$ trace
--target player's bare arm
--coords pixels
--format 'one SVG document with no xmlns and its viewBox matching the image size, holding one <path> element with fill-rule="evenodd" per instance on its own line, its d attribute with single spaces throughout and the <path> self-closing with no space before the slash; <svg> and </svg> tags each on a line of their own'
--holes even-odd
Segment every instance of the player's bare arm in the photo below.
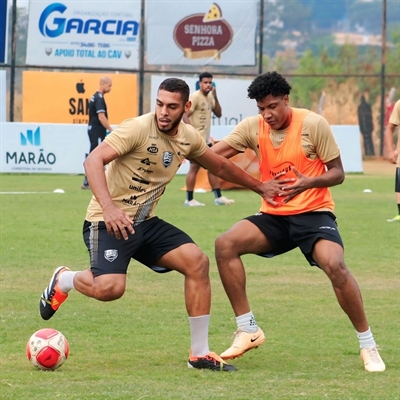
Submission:
<svg viewBox="0 0 400 400">
<path fill-rule="evenodd" d="M 217 118 L 220 118 L 222 115 L 222 109 L 217 97 L 216 89 L 213 85 L 211 91 L 215 101 L 215 105 L 213 109 L 213 112 Z"/>
<path fill-rule="evenodd" d="M 129 215 L 116 206 L 113 201 L 108 190 L 104 169 L 104 165 L 108 164 L 120 155 L 106 143 L 102 142 L 94 151 L 89 154 L 84 163 L 85 171 L 87 177 L 92 191 L 103 211 L 103 215 L 107 230 L 110 235 L 114 235 L 118 240 L 122 236 L 126 241 L 128 238 L 127 229 L 132 235 L 134 232 L 132 221 Z"/>
<path fill-rule="evenodd" d="M 286 172 L 282 172 L 269 181 L 263 183 L 268 184 L 269 188 L 269 193 L 275 193 L 270 199 L 266 199 L 267 202 L 272 205 L 279 205 L 271 198 L 282 192 L 282 187 L 285 185 L 295 181 L 295 178 L 285 178 L 279 179 L 286 174 Z M 240 153 L 239 151 L 229 145 L 229 144 L 222 140 L 212 147 L 211 146 L 211 150 L 218 154 L 228 159 Z"/>
<path fill-rule="evenodd" d="M 100 122 L 103 126 L 105 128 L 110 132 L 112 132 L 113 129 L 110 124 L 107 118 L 106 117 L 104 112 L 100 112 L 99 111 L 98 116 Z"/>
<path fill-rule="evenodd" d="M 394 143 L 394 135 L 396 127 L 397 126 L 391 123 L 388 123 L 385 133 L 384 137 L 384 141 L 386 152 L 386 156 L 390 163 L 396 164 L 398 153 L 398 149 L 400 145 L 400 140 L 398 140 L 397 147 L 395 150 Z"/>
<path fill-rule="evenodd" d="M 287 183 L 295 180 L 293 178 L 282 180 L 277 179 L 284 174 L 282 174 L 271 180 L 264 182 L 262 182 L 252 176 L 228 159 L 217 154 L 209 148 L 207 147 L 206 152 L 201 156 L 193 160 L 210 171 L 213 174 L 227 181 L 241 185 L 255 192 L 265 199 L 270 205 L 279 205 L 273 199 L 279 192 L 283 181 Z"/>
<path fill-rule="evenodd" d="M 282 191 L 279 196 L 285 196 L 284 203 L 286 203 L 298 195 L 306 190 L 313 188 L 332 187 L 340 184 L 344 181 L 345 175 L 340 155 L 338 157 L 326 163 L 327 171 L 322 175 L 314 177 L 308 177 L 302 174 L 294 167 L 292 167 L 292 171 L 296 174 L 297 178 L 294 184 L 288 185 L 284 185 L 281 187 Z"/>
</svg>

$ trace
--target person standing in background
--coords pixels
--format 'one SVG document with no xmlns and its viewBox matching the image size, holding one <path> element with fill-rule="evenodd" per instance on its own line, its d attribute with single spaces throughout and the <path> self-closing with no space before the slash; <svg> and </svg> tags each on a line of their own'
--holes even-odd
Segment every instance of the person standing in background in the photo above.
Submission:
<svg viewBox="0 0 400 400">
<path fill-rule="evenodd" d="M 363 137 L 364 149 L 364 156 L 375 156 L 374 146 L 372 138 L 373 126 L 372 109 L 371 105 L 367 101 L 366 96 L 364 93 L 361 97 L 361 101 L 358 107 L 358 114 L 359 128 L 361 133 Z"/>
<path fill-rule="evenodd" d="M 212 81 L 213 76 L 209 72 L 205 72 L 199 75 L 199 83 L 200 89 L 196 91 L 190 96 L 191 106 L 189 111 L 184 115 L 183 120 L 185 123 L 190 124 L 196 128 L 209 146 L 212 147 L 212 138 L 210 138 L 211 122 L 212 111 L 219 119 L 222 115 L 222 109 L 217 97 L 216 89 Z M 205 204 L 199 202 L 193 198 L 194 189 L 197 175 L 201 165 L 194 163 L 190 163 L 189 171 L 186 177 L 186 189 L 187 191 L 185 205 L 192 207 L 205 206 Z M 215 205 L 229 205 L 234 203 L 234 200 L 229 199 L 221 195 L 220 183 L 218 178 L 208 172 L 208 179 L 215 197 Z"/>
<path fill-rule="evenodd" d="M 397 137 L 397 145 L 395 145 L 394 134 L 396 129 L 400 124 L 400 99 L 395 104 L 392 112 L 390 116 L 388 124 L 386 128 L 384 139 L 385 139 L 385 143 L 387 155 L 388 160 L 392 163 L 397 165 L 395 179 L 395 189 L 397 202 L 398 214 L 394 218 L 386 220 L 389 222 L 400 222 L 400 141 Z"/>
<path fill-rule="evenodd" d="M 90 142 L 90 148 L 89 153 L 91 153 L 105 138 L 107 131 L 111 132 L 113 130 L 108 120 L 107 108 L 104 97 L 105 94 L 110 92 L 112 87 L 112 80 L 108 77 L 105 76 L 100 79 L 99 88 L 91 98 L 89 105 L 89 113 L 88 134 Z M 90 190 L 90 187 L 86 176 L 85 176 L 81 189 L 86 190 Z"/>
</svg>

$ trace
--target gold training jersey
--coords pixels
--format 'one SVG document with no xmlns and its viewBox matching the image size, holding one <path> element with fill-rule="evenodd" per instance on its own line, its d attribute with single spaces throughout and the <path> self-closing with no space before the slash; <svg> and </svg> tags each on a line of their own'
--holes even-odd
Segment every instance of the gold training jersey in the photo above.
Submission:
<svg viewBox="0 0 400 400">
<path fill-rule="evenodd" d="M 400 100 L 398 100 L 395 104 L 393 110 L 389 119 L 389 123 L 390 123 L 399 127 L 400 125 Z M 397 162 L 397 166 L 398 164 L 400 167 L 400 154 L 398 154 Z"/>
<path fill-rule="evenodd" d="M 206 152 L 206 144 L 194 127 L 180 122 L 177 134 L 173 137 L 165 134 L 158 130 L 154 112 L 139 117 L 125 120 L 105 138 L 105 142 L 110 145 L 120 156 L 110 163 L 106 172 L 107 186 L 115 205 L 127 213 L 133 219 L 134 225 L 154 216 L 154 210 L 168 183 L 172 180 L 185 158 L 197 158 Z M 92 221 L 103 221 L 103 215 L 102 210 L 94 195 L 89 204 L 85 220 Z"/>
<path fill-rule="evenodd" d="M 329 125 L 325 118 L 313 112 L 307 112 L 297 133 L 301 135 L 299 142 L 305 158 L 311 162 L 321 162 L 324 164 L 336 158 L 341 154 L 333 134 Z M 264 120 L 260 121 L 260 115 L 245 118 L 236 126 L 233 132 L 224 139 L 230 146 L 243 153 L 248 147 L 255 152 L 261 163 L 262 159 L 259 147 L 259 130 L 260 126 L 265 127 L 268 132 L 268 139 L 271 143 L 271 147 L 278 150 L 283 146 L 285 139 L 288 134 L 290 127 L 280 130 L 271 130 Z M 333 208 L 321 203 L 321 208 L 317 207 L 313 210 L 332 210 Z M 292 108 L 293 112 L 296 113 L 304 110 Z M 300 208 L 296 210 L 291 213 L 301 212 Z M 297 165 L 295 165 L 301 173 L 301 168 Z M 264 157 L 263 162 L 269 162 Z"/>
<path fill-rule="evenodd" d="M 306 157 L 310 159 L 315 159 L 319 158 L 324 164 L 338 157 L 340 152 L 330 127 L 326 119 L 313 112 L 309 112 L 304 119 L 302 127 L 301 140 L 303 150 Z M 224 139 L 230 146 L 240 152 L 244 152 L 248 148 L 254 150 L 258 158 L 260 158 L 260 153 L 258 147 L 258 132 L 259 116 L 257 115 L 245 119 L 238 124 L 230 135 Z M 288 128 L 280 130 L 270 130 L 270 139 L 275 149 L 278 148 L 282 143 L 287 134 Z"/>
<path fill-rule="evenodd" d="M 190 97 L 189 101 L 190 100 L 192 104 L 190 110 L 191 114 L 189 119 L 192 126 L 194 126 L 199 132 L 205 141 L 208 143 L 210 135 L 211 127 L 211 116 L 213 111 L 215 107 L 215 98 L 210 91 L 206 97 L 200 90 L 196 90 Z"/>
</svg>

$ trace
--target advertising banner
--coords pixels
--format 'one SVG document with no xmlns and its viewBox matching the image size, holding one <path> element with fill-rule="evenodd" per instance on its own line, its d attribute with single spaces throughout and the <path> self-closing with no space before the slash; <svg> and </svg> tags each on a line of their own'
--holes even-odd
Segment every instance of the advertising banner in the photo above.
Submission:
<svg viewBox="0 0 400 400">
<path fill-rule="evenodd" d="M 7 94 L 6 85 L 6 71 L 4 70 L 0 70 L 0 122 L 5 122 L 6 120 L 6 98 Z"/>
<path fill-rule="evenodd" d="M 69 173 L 84 174 L 83 163 L 89 148 L 89 142 L 86 127 L 82 125 L 27 124 L 21 123 L 0 123 L 0 172 L 35 173 Z"/>
<path fill-rule="evenodd" d="M 86 126 L 80 125 L 29 123 L 20 123 L 0 122 L 0 173 L 57 173 L 84 174 L 83 164 L 89 147 L 89 141 Z M 345 172 L 363 172 L 360 136 L 358 125 L 333 125 L 332 129 L 340 149 Z M 247 149 L 245 153 L 236 155 L 232 160 L 251 175 L 258 177 L 258 161 L 253 151 Z M 217 140 L 221 140 L 233 130 L 235 126 L 214 126 L 210 134 Z M 200 170 L 195 188 L 209 189 L 205 171 Z M 189 162 L 184 162 L 177 174 L 186 174 L 189 169 Z M 234 187 L 230 184 L 221 181 L 222 189 Z"/>
<path fill-rule="evenodd" d="M 211 126 L 215 126 L 236 125 L 246 117 L 258 114 L 258 111 L 255 100 L 252 100 L 247 97 L 247 89 L 253 79 L 225 79 L 213 78 L 216 88 L 218 99 L 222 109 L 222 117 L 218 118 L 213 115 L 212 117 Z M 155 106 L 158 88 L 161 82 L 169 76 L 151 75 L 151 110 L 153 111 Z M 173 76 L 184 80 L 189 86 L 192 94 L 196 89 L 196 84 L 198 81 L 198 77 Z"/>
<path fill-rule="evenodd" d="M 7 24 L 8 10 L 8 4 L 7 0 L 0 0 L 0 63 L 6 63 L 7 61 L 7 38 L 8 28 Z"/>
<path fill-rule="evenodd" d="M 87 67 L 138 69 L 139 59 L 141 0 L 115 0 L 111 2 L 92 0 L 79 1 L 73 0 L 62 0 L 58 2 L 50 0 L 41 0 L 39 1 L 30 1 L 26 64 L 33 65 Z"/>
<path fill-rule="evenodd" d="M 162 12 L 160 8 L 160 0 L 146 0 L 146 39 L 147 61 L 149 65 L 165 64 L 170 65 L 207 65 L 236 66 L 255 65 L 257 13 L 258 0 L 235 1 L 223 0 L 211 4 L 209 0 L 186 1 L 162 0 Z"/>
<path fill-rule="evenodd" d="M 46 122 L 80 124 L 88 124 L 88 110 L 90 99 L 99 87 L 99 82 L 103 74 L 95 73 L 53 72 L 23 71 L 23 108 L 22 117 L 24 122 Z M 107 107 L 109 123 L 118 124 L 124 120 L 138 115 L 137 98 L 137 76 L 133 74 L 107 74 L 112 80 L 112 90 L 104 96 Z"/>
</svg>

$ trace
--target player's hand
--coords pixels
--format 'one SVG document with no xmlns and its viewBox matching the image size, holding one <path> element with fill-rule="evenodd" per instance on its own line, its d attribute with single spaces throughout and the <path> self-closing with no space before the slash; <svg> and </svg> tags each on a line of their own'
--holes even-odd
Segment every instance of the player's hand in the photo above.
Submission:
<svg viewBox="0 0 400 400">
<path fill-rule="evenodd" d="M 268 204 L 275 206 L 281 205 L 275 201 L 274 197 L 278 196 L 282 193 L 283 187 L 290 183 L 295 181 L 295 178 L 288 178 L 278 179 L 287 173 L 286 172 L 282 172 L 277 174 L 273 179 L 263 182 L 263 194 L 262 196 Z"/>
<path fill-rule="evenodd" d="M 294 167 L 290 169 L 296 174 L 297 178 L 295 183 L 291 185 L 282 185 L 281 191 L 278 196 L 284 197 L 283 203 L 286 203 L 298 195 L 311 187 L 309 184 L 310 180 L 311 179 L 302 174 Z"/>
<path fill-rule="evenodd" d="M 388 158 L 391 163 L 395 164 L 397 163 L 398 153 L 397 149 L 395 150 L 389 154 Z"/>
<path fill-rule="evenodd" d="M 107 231 L 109 235 L 114 236 L 114 234 L 117 239 L 121 239 L 122 236 L 125 241 L 129 238 L 128 231 L 130 234 L 134 234 L 133 223 L 131 219 L 127 213 L 123 211 L 119 208 L 115 206 L 111 206 L 103 209 L 103 213 L 104 221 L 106 225 Z"/>
</svg>

